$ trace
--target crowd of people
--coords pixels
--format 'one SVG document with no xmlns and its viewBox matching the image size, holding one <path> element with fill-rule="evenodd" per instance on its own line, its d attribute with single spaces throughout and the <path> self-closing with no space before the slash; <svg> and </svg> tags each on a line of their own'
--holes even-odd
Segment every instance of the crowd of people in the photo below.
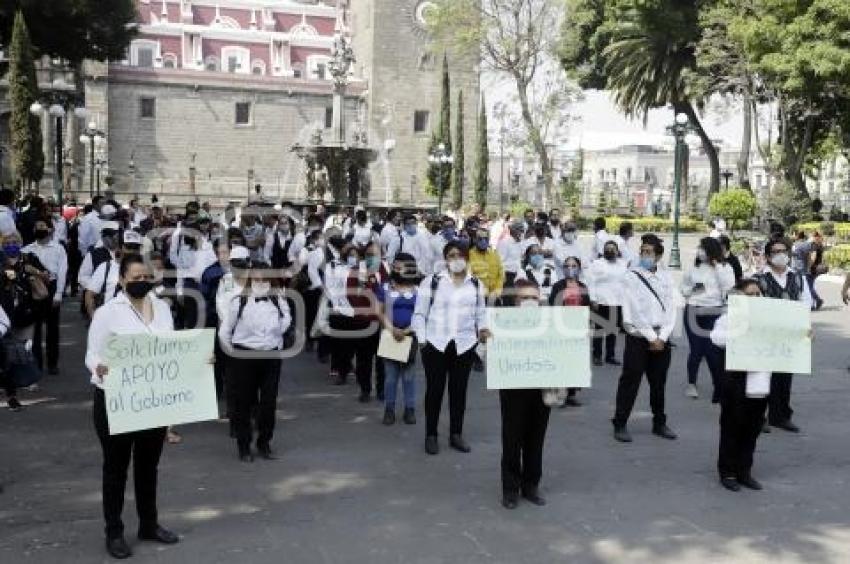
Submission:
<svg viewBox="0 0 850 564">
<path fill-rule="evenodd" d="M 19 410 L 11 356 L 31 351 L 34 366 L 51 374 L 58 373 L 60 305 L 69 296 L 79 296 L 81 314 L 90 324 L 85 362 L 94 388 L 94 424 L 103 449 L 103 505 L 107 551 L 116 559 L 131 556 L 121 518 L 128 467 L 133 458 L 140 539 L 174 544 L 179 537 L 158 524 L 156 502 L 157 468 L 164 442 L 182 440 L 176 430 L 162 428 L 110 436 L 102 386 L 110 371 L 101 355 L 110 336 L 205 327 L 216 330 L 214 370 L 217 393 L 241 462 L 276 458 L 273 443 L 279 379 L 289 350 L 315 356 L 333 386 L 357 381 L 360 402 L 383 402 L 383 425 L 417 424 L 417 355 L 424 370 L 425 453 L 438 455 L 443 396 L 448 394 L 448 446 L 464 454 L 473 450 L 464 432 L 468 380 L 473 370 L 483 370 L 485 344 L 490 337 L 487 307 L 590 307 L 592 364 L 616 366 L 620 373 L 612 422 L 615 441 L 632 442 L 628 423 L 644 375 L 649 383 L 653 435 L 670 440 L 678 438 L 666 417 L 665 395 L 674 330 L 683 312 L 688 348 L 686 395 L 699 398 L 698 373 L 704 359 L 711 375 L 710 398 L 721 407 L 718 471 L 721 484 L 729 490 L 762 489 L 751 473 L 756 438 L 774 428 L 799 432 L 792 419 L 790 374 L 740 374 L 725 370 L 724 349 L 730 336 L 724 307 L 730 294 L 796 300 L 820 308 L 808 262 L 801 263 L 802 251 L 778 231 L 763 246 L 764 265 L 746 270 L 731 251 L 731 239 L 717 229 L 699 241 L 695 259 L 677 285 L 664 263 L 665 244 L 652 232 L 637 238 L 628 221 L 609 233 L 604 217 L 594 220 L 592 240 L 580 240 L 578 226 L 557 210 L 488 217 L 476 210 L 466 215 L 340 208 L 331 212 L 322 207 L 255 201 L 217 213 L 193 200 L 175 214 L 154 203 L 143 208 L 135 199 L 124 205 L 108 192 L 82 207 L 55 205 L 36 196 L 17 203 L 11 190 L 0 191 L 0 232 L 5 273 L 0 288 L 0 334 L 4 335 L 5 390 L 9 408 Z M 502 504 L 511 510 L 523 499 L 540 506 L 543 448 L 550 407 L 580 407 L 579 389 L 501 391 L 502 424 Z M 407 361 L 378 357 L 382 333 L 398 342 L 413 339 Z"/>
</svg>

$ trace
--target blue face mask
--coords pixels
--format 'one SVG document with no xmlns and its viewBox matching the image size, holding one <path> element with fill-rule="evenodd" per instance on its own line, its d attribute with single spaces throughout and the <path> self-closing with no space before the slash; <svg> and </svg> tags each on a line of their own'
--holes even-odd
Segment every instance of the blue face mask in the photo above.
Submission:
<svg viewBox="0 0 850 564">
<path fill-rule="evenodd" d="M 541 254 L 535 254 L 530 256 L 529 261 L 532 267 L 537 268 L 541 267 L 544 262 L 544 256 Z"/>
<path fill-rule="evenodd" d="M 347 259 L 347 263 L 349 267 L 354 268 L 358 266 L 359 264 L 359 260 L 358 258 L 353 256 L 349 256 Z"/>
<path fill-rule="evenodd" d="M 456 230 L 453 228 L 445 228 L 447 229 L 443 229 L 442 234 L 444 238 L 445 239 L 449 241 L 454 239 L 456 235 Z"/>
<path fill-rule="evenodd" d="M 573 279 L 578 279 L 580 274 L 580 269 L 577 267 L 568 267 L 564 270 L 566 278 Z"/>
<path fill-rule="evenodd" d="M 489 247 L 489 241 L 486 239 L 477 239 L 476 246 L 477 248 L 482 251 L 486 251 Z"/>
<path fill-rule="evenodd" d="M 21 245 L 17 243 L 7 243 L 2 246 L 3 253 L 7 256 L 11 258 L 17 258 L 20 254 L 21 249 Z"/>
<path fill-rule="evenodd" d="M 376 256 L 367 256 L 365 259 L 366 268 L 370 271 L 376 271 L 380 268 L 381 261 L 380 257 Z"/>
<path fill-rule="evenodd" d="M 656 266 L 656 260 L 651 257 L 641 257 L 639 263 L 640 267 L 646 270 L 653 270 Z"/>
<path fill-rule="evenodd" d="M 417 235 L 418 229 L 416 225 L 405 225 L 404 230 L 405 233 L 411 236 Z"/>
</svg>

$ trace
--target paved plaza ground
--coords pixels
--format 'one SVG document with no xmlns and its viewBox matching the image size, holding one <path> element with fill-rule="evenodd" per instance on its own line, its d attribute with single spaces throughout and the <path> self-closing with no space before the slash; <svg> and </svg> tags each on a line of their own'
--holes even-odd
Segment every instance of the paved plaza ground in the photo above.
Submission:
<svg viewBox="0 0 850 564">
<path fill-rule="evenodd" d="M 669 420 L 681 438 L 673 443 L 653 437 L 645 384 L 630 426 L 636 442 L 624 446 L 612 440 L 610 421 L 618 372 L 611 368 L 595 369 L 593 388 L 581 394 L 585 406 L 553 411 L 547 438 L 542 489 L 550 504 L 542 509 L 525 503 L 512 513 L 500 507 L 500 428 L 498 394 L 486 391 L 483 373 L 472 374 L 465 433 L 474 451 L 467 456 L 446 448 L 446 420 L 441 422 L 441 455 L 431 458 L 423 452 L 424 418 L 420 408 L 417 426 L 381 426 L 381 404 L 359 405 L 356 386 L 330 387 L 326 368 L 306 354 L 284 364 L 275 443 L 280 460 L 241 464 L 224 422 L 183 426 L 184 444 L 166 447 L 160 470 L 160 521 L 183 536 L 181 544 L 165 547 L 135 542 L 136 519 L 130 486 L 124 516 L 136 563 L 362 563 L 525 562 L 702 564 L 719 562 L 846 563 L 850 558 L 850 381 L 850 322 L 833 281 L 819 283 L 828 306 L 816 314 L 815 375 L 795 378 L 793 400 L 801 435 L 775 431 L 760 440 L 753 474 L 765 484 L 765 491 L 732 493 L 720 488 L 715 471 L 719 408 L 710 404 L 708 373 L 701 374 L 703 397 L 697 401 L 684 397 L 686 344 L 679 337 L 667 388 Z M 0 496 L 0 563 L 108 562 L 103 546 L 100 500 L 101 453 L 91 422 L 91 392 L 82 362 L 86 334 L 73 301 L 63 311 L 62 374 L 44 379 L 39 392 L 22 394 L 28 409 L 16 414 L 0 409 L 0 478 L 6 489 Z"/>
</svg>

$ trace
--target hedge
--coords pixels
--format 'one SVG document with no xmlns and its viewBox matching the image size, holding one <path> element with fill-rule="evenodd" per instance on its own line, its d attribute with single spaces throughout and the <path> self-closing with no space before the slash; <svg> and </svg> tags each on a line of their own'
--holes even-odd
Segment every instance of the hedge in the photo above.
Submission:
<svg viewBox="0 0 850 564">
<path fill-rule="evenodd" d="M 817 231 L 826 237 L 836 237 L 838 241 L 850 242 L 850 223 L 823 221 L 825 222 L 812 222 L 797 224 L 792 228 L 791 232 L 803 231 L 809 234 Z"/>
<path fill-rule="evenodd" d="M 617 216 L 606 217 L 606 230 L 610 233 L 617 233 L 621 224 L 627 221 L 632 223 L 635 232 L 673 232 L 673 221 L 667 218 L 653 217 L 625 218 Z M 680 219 L 680 232 L 695 232 L 703 228 L 704 224 L 702 221 L 684 217 Z"/>
<path fill-rule="evenodd" d="M 824 263 L 831 269 L 835 269 L 850 270 L 850 244 L 842 244 L 831 247 L 824 252 Z"/>
</svg>

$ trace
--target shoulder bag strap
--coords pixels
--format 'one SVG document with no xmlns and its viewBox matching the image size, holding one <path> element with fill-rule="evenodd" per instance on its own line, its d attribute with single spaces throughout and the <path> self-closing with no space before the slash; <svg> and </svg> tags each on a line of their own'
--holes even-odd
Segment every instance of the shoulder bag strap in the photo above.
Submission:
<svg viewBox="0 0 850 564">
<path fill-rule="evenodd" d="M 632 271 L 640 280 L 650 291 L 658 301 L 662 308 L 662 310 L 666 312 L 666 307 L 658 294 L 645 277 L 640 273 L 636 271 Z"/>
</svg>

